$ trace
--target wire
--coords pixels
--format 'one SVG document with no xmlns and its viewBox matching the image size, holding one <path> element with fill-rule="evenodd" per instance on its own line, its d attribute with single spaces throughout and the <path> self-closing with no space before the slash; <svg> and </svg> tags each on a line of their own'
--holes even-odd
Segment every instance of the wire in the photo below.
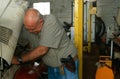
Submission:
<svg viewBox="0 0 120 79">
<path fill-rule="evenodd" d="M 0 16 L 0 18 L 1 18 L 8 7 L 12 0 L 9 0 L 8 4 L 7 5 Z"/>
</svg>

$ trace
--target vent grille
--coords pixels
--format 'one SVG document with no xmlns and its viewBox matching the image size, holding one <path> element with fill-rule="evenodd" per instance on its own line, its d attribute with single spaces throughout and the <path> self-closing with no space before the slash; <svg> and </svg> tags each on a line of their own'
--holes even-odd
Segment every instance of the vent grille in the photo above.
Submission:
<svg viewBox="0 0 120 79">
<path fill-rule="evenodd" d="M 0 27 L 0 42 L 5 43 L 3 44 L 8 44 L 10 38 L 12 34 L 12 30 L 8 28 L 1 26 Z"/>
</svg>

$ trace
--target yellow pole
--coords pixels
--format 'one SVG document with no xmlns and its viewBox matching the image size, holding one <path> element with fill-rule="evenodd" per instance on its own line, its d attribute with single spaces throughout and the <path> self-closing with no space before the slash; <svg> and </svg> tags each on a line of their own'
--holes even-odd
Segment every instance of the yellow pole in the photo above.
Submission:
<svg viewBox="0 0 120 79">
<path fill-rule="evenodd" d="M 88 53 L 92 52 L 91 51 L 91 12 L 90 12 L 92 8 L 92 4 L 90 2 L 89 9 L 89 14 L 88 19 L 89 17 L 88 22 Z"/>
<path fill-rule="evenodd" d="M 82 55 L 83 51 L 83 0 L 74 0 L 75 5 L 74 6 L 74 21 L 75 33 L 74 34 L 76 35 L 74 35 L 76 47 L 77 47 L 78 51 L 79 65 L 79 79 L 82 79 L 82 71 L 83 59 Z"/>
<path fill-rule="evenodd" d="M 89 14 L 88 25 L 88 53 L 90 53 L 91 49 L 91 14 Z"/>
</svg>

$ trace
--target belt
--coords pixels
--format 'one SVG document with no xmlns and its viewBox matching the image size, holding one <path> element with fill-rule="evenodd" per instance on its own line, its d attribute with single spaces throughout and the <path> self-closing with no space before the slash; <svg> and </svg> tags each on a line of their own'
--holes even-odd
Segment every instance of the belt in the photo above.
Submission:
<svg viewBox="0 0 120 79">
<path fill-rule="evenodd" d="M 70 54 L 69 57 L 68 55 L 69 59 L 67 58 L 63 59 L 65 58 L 62 58 L 61 62 L 64 64 L 59 67 L 60 69 L 60 73 L 63 74 L 64 74 L 64 65 L 69 71 L 74 72 L 75 72 L 76 69 L 75 62 L 78 58 L 78 56 L 76 54 L 73 58 Z M 71 58 L 72 58 L 72 59 L 71 60 Z"/>
<path fill-rule="evenodd" d="M 73 58 L 70 54 L 67 58 L 62 58 L 60 59 L 61 63 L 65 63 L 63 64 L 70 62 L 75 61 L 79 58 L 78 57 L 76 54 Z"/>
</svg>

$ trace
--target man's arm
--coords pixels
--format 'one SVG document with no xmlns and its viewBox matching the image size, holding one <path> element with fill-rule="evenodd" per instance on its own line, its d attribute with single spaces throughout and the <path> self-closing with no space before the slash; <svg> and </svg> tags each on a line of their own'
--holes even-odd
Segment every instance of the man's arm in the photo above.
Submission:
<svg viewBox="0 0 120 79">
<path fill-rule="evenodd" d="M 32 51 L 30 52 L 29 52 L 21 57 L 22 59 L 23 64 L 25 62 L 31 61 L 45 54 L 46 54 L 49 49 L 48 47 L 44 46 L 40 46 L 36 48 Z M 12 62 L 12 64 L 20 64 L 17 59 L 17 57 L 13 57 Z"/>
</svg>

